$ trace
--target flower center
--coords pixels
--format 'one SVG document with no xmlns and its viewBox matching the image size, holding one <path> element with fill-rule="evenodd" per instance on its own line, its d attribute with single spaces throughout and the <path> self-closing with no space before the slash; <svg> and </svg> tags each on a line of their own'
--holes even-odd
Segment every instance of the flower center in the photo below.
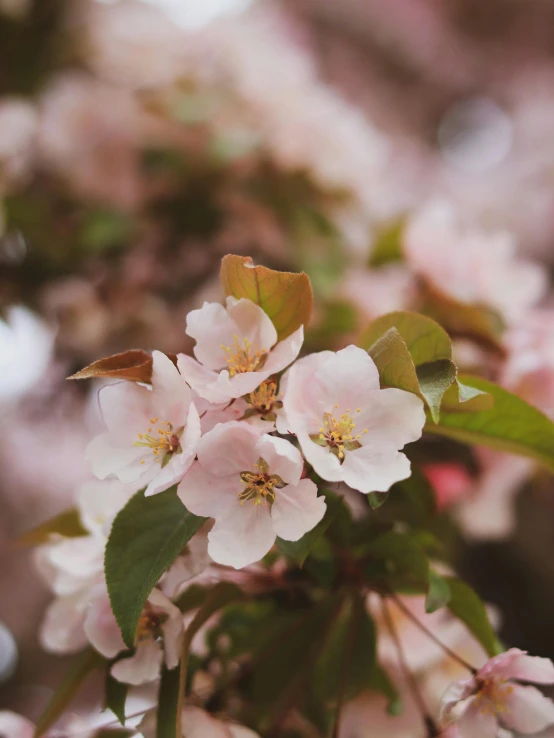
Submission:
<svg viewBox="0 0 554 738">
<path fill-rule="evenodd" d="M 154 611 L 148 602 L 139 618 L 136 631 L 135 639 L 136 643 L 152 637 L 156 638 L 160 637 L 161 633 L 160 628 L 163 621 L 163 617 L 154 612 Z"/>
<path fill-rule="evenodd" d="M 150 420 L 151 425 L 145 434 L 139 433 L 138 439 L 133 445 L 150 448 L 154 456 L 154 461 L 164 466 L 168 463 L 172 455 L 181 451 L 180 438 L 183 429 L 174 431 L 171 423 L 166 420 L 159 421 L 157 417 Z M 157 425 L 158 426 L 154 431 L 154 427 Z M 140 463 L 144 463 L 144 458 Z"/>
<path fill-rule="evenodd" d="M 359 440 L 369 430 L 365 429 L 354 436 L 354 431 L 356 427 L 349 408 L 346 411 L 337 418 L 333 413 L 327 412 L 323 414 L 323 424 L 319 429 L 319 433 L 309 435 L 312 441 L 321 446 L 325 446 L 342 461 L 345 455 L 345 450 L 349 451 L 357 449 L 361 447 Z M 361 412 L 361 408 L 357 408 L 356 413 Z M 338 405 L 335 405 L 333 409 L 338 410 Z"/>
<path fill-rule="evenodd" d="M 238 495 L 241 504 L 248 501 L 252 501 L 255 506 L 262 504 L 271 506 L 275 499 L 275 489 L 284 487 L 286 483 L 277 475 L 270 475 L 267 462 L 261 457 L 254 466 L 254 470 L 241 472 L 240 476 L 245 488 Z"/>
<path fill-rule="evenodd" d="M 275 411 L 281 408 L 283 404 L 281 400 L 278 399 L 277 384 L 274 380 L 266 380 L 254 391 L 245 397 L 246 401 L 249 406 L 248 410 L 244 413 L 244 419 L 255 415 L 259 415 L 268 420 L 275 420 L 276 416 Z"/>
<path fill-rule="evenodd" d="M 235 334 L 233 344 L 230 348 L 223 345 L 221 347 L 227 354 L 227 360 L 229 373 L 231 377 L 242 373 L 255 371 L 261 369 L 267 358 L 267 350 L 252 352 L 252 341 L 244 337 L 242 345 Z"/>
<path fill-rule="evenodd" d="M 505 679 L 484 679 L 480 684 L 478 693 L 475 698 L 475 704 L 478 705 L 482 714 L 490 714 L 497 715 L 507 710 L 506 701 L 513 691 L 513 685 L 507 684 Z"/>
</svg>

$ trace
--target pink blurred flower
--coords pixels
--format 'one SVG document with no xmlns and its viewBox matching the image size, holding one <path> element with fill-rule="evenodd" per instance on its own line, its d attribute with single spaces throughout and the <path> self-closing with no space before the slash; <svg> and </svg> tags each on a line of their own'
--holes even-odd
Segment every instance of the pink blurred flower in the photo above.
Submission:
<svg viewBox="0 0 554 738">
<path fill-rule="evenodd" d="M 554 684 L 554 665 L 550 659 L 528 656 L 526 652 L 514 648 L 491 659 L 470 679 L 457 682 L 450 686 L 442 699 L 442 719 L 447 722 L 457 722 L 461 738 L 495 738 L 500 726 L 526 735 L 539 732 L 554 722 L 554 703 L 533 686 L 522 686 L 521 681 L 537 684 Z"/>
<path fill-rule="evenodd" d="M 409 222 L 404 239 L 404 252 L 410 267 L 437 291 L 463 303 L 482 305 L 497 310 L 508 323 L 517 320 L 543 296 L 547 287 L 546 272 L 538 265 L 517 257 L 515 240 L 511 234 L 504 232 L 488 233 L 476 230 L 461 231 L 456 222 L 454 209 L 448 203 L 436 201 L 421 209 Z"/>
<path fill-rule="evenodd" d="M 435 493 L 438 510 L 446 509 L 463 498 L 471 489 L 473 485 L 473 481 L 467 470 L 463 465 L 455 463 L 426 463 L 421 469 L 423 473 L 430 483 Z"/>
</svg>

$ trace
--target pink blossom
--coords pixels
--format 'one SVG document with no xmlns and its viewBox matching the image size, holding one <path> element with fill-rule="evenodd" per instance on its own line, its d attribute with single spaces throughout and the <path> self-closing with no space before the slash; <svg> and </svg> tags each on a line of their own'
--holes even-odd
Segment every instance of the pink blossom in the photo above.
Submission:
<svg viewBox="0 0 554 738">
<path fill-rule="evenodd" d="M 129 382 L 122 382 L 104 387 L 99 394 L 100 407 L 108 430 L 91 441 L 86 452 L 94 474 L 101 479 L 114 475 L 123 482 L 135 482 L 137 487 L 146 486 L 146 496 L 162 491 L 181 479 L 194 460 L 197 443 L 201 433 L 199 416 L 192 399 L 192 394 L 184 379 L 170 359 L 159 351 L 153 351 L 152 389 Z"/>
<path fill-rule="evenodd" d="M 0 738 L 33 738 L 35 731 L 35 725 L 25 718 L 10 711 L 0 711 Z"/>
<path fill-rule="evenodd" d="M 110 672 L 119 681 L 138 686 L 158 679 L 163 661 L 169 669 L 175 668 L 179 662 L 184 632 L 184 623 L 182 613 L 160 590 L 154 588 L 150 594 L 138 622 L 134 655 L 116 661 Z M 85 625 L 86 634 L 92 646 L 107 658 L 113 658 L 126 648 L 112 613 L 106 591 L 97 593 L 88 610 Z"/>
<path fill-rule="evenodd" d="M 519 682 L 530 682 L 536 684 L 554 684 L 554 665 L 550 659 L 528 656 L 526 652 L 514 648 L 491 659 L 470 679 L 457 682 L 449 687 L 442 699 L 442 718 L 448 722 L 457 722 L 461 738 L 495 738 L 499 728 L 511 729 L 525 735 L 539 732 L 554 722 L 554 703 L 533 686 L 524 686 Z"/>
<path fill-rule="evenodd" d="M 196 340 L 194 351 L 196 360 L 184 355 L 179 356 L 179 369 L 186 380 L 197 394 L 213 403 L 224 403 L 252 392 L 272 375 L 281 371 L 295 360 L 299 353 L 303 340 L 303 326 L 281 342 L 277 342 L 277 333 L 271 320 L 260 307 L 248 299 L 227 297 L 226 308 L 218 303 L 205 303 L 201 309 L 190 311 L 187 320 L 187 334 Z"/>
<path fill-rule="evenodd" d="M 282 383 L 284 395 L 284 412 L 278 416 L 277 427 L 281 433 L 290 432 L 296 434 L 305 457 L 321 477 L 329 481 L 343 481 L 351 487 L 365 493 L 373 491 L 387 491 L 394 483 L 410 476 L 410 461 L 399 451 L 405 444 L 418 440 L 426 420 L 422 402 L 417 396 L 395 388 L 380 390 L 378 370 L 366 351 L 352 345 L 337 352 L 324 351 L 301 359 L 286 374 Z"/>
<path fill-rule="evenodd" d="M 404 252 L 409 264 L 433 289 L 463 303 L 478 304 L 494 309 L 508 322 L 516 320 L 527 310 L 540 300 L 547 288 L 546 273 L 540 266 L 517 257 L 515 241 L 511 234 L 504 232 L 487 233 L 476 230 L 461 231 L 456 223 L 453 208 L 444 202 L 433 202 L 415 215 L 408 224 L 404 240 Z"/>
<path fill-rule="evenodd" d="M 543 309 L 530 312 L 507 332 L 504 342 L 508 352 L 508 357 L 502 371 L 501 380 L 502 384 L 523 397 L 554 418 L 554 310 Z"/>
<path fill-rule="evenodd" d="M 302 479 L 303 461 L 297 449 L 286 440 L 259 433 L 247 424 L 237 421 L 218 425 L 202 438 L 198 446 L 198 459 L 179 485 L 179 496 L 187 508 L 195 514 L 215 518 L 215 524 L 208 536 L 208 551 L 213 560 L 219 563 L 241 568 L 261 559 L 271 548 L 277 535 L 287 540 L 298 540 L 322 519 L 326 508 L 325 501 L 317 495 L 317 487 L 310 479 Z"/>
<path fill-rule="evenodd" d="M 238 724 L 219 720 L 200 708 L 187 704 L 183 709 L 182 720 L 183 731 L 186 731 L 187 738 L 259 738 L 259 735 L 250 729 Z M 145 738 L 156 738 L 156 718 L 154 713 L 149 713 L 138 727 Z"/>
<path fill-rule="evenodd" d="M 433 488 L 436 497 L 437 507 L 440 510 L 446 509 L 459 500 L 464 498 L 470 491 L 473 484 L 473 480 L 464 466 L 457 463 L 440 462 L 425 464 L 422 468 L 423 473 Z"/>
</svg>

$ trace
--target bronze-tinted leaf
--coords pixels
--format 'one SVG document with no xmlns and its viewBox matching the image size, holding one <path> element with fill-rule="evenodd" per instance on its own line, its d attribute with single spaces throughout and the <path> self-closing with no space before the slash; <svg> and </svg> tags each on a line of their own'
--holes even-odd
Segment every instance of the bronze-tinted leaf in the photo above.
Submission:
<svg viewBox="0 0 554 738">
<path fill-rule="evenodd" d="M 83 526 L 81 522 L 78 510 L 73 508 L 65 511 L 23 534 L 17 539 L 17 543 L 24 546 L 35 546 L 48 542 L 53 535 L 60 535 L 69 538 L 80 537 L 88 534 L 88 532 Z"/>
<path fill-rule="evenodd" d="M 313 296 L 309 277 L 304 273 L 295 273 L 276 271 L 263 266 L 254 266 L 251 258 L 227 254 L 222 260 L 220 278 L 225 294 L 237 298 L 247 298 L 258 304 L 271 319 L 277 330 L 279 341 L 290 335 L 302 325 L 307 325 L 311 316 L 313 304 Z"/>
<path fill-rule="evenodd" d="M 118 354 L 98 360 L 68 378 L 69 379 L 111 378 L 122 379 L 137 382 L 150 383 L 152 372 L 152 355 L 141 349 L 132 349 Z M 177 357 L 173 354 L 166 354 L 176 365 Z"/>
</svg>

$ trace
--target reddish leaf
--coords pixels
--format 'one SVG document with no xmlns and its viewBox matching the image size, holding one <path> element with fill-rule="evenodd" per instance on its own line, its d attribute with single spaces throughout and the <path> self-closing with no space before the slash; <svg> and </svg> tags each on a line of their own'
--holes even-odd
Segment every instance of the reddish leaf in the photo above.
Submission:
<svg viewBox="0 0 554 738">
<path fill-rule="evenodd" d="M 152 355 L 141 349 L 132 349 L 97 361 L 86 367 L 67 379 L 85 379 L 101 377 L 123 379 L 136 382 L 150 383 L 152 372 Z M 176 365 L 177 357 L 173 354 L 166 354 Z"/>
</svg>

